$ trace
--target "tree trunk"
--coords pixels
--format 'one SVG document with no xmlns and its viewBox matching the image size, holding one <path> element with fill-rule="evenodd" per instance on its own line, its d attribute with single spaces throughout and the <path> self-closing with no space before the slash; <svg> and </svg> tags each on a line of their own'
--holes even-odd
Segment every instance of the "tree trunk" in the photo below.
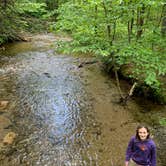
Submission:
<svg viewBox="0 0 166 166">
<path fill-rule="evenodd" d="M 97 30 L 98 28 L 96 23 L 97 21 L 96 22 L 97 18 L 98 12 L 98 7 L 99 6 L 95 5 L 95 34 L 97 37 Z"/>
<path fill-rule="evenodd" d="M 131 34 L 132 34 L 133 27 L 134 23 L 134 10 L 132 10 L 132 17 L 130 26 Z"/>
<path fill-rule="evenodd" d="M 115 74 L 115 76 L 118 89 L 120 96 L 120 101 L 123 101 L 124 99 L 123 93 L 122 93 L 119 80 L 117 69 L 114 67 L 115 72 L 114 70 Z"/>
<path fill-rule="evenodd" d="M 115 41 L 116 28 L 116 21 L 114 21 L 113 30 L 112 40 L 111 43 L 113 44 L 114 39 Z"/>
<path fill-rule="evenodd" d="M 145 16 L 143 16 L 145 12 L 145 7 L 143 3 L 142 6 L 140 10 L 137 10 L 138 14 L 137 12 L 138 16 L 137 14 L 137 38 L 138 40 L 141 36 L 143 32 L 143 31 L 144 17 Z"/>
<path fill-rule="evenodd" d="M 49 10 L 59 9 L 58 8 L 59 3 L 58 0 L 53 0 L 49 1 L 51 0 L 46 0 L 45 2 Z"/>
<path fill-rule="evenodd" d="M 164 4 L 163 9 L 162 19 L 161 28 L 161 33 L 164 38 L 166 35 L 166 4 Z"/>
<path fill-rule="evenodd" d="M 131 24 L 129 20 L 128 22 L 128 40 L 129 44 L 131 41 L 131 25 L 129 24 Z"/>
<path fill-rule="evenodd" d="M 110 45 L 112 45 L 111 36 L 111 28 L 110 24 L 107 19 L 108 19 L 108 12 L 105 4 L 103 1 L 103 6 L 105 14 L 105 16 L 107 24 L 107 33 L 108 39 L 110 43 Z"/>
</svg>

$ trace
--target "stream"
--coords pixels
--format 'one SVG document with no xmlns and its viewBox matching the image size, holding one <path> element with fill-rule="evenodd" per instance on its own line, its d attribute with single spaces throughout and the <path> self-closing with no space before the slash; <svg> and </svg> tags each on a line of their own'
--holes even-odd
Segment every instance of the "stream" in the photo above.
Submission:
<svg viewBox="0 0 166 166">
<path fill-rule="evenodd" d="M 0 109 L 0 165 L 3 166 L 95 166 L 124 166 L 125 153 L 128 142 L 131 136 L 135 134 L 135 130 L 138 124 L 144 122 L 146 118 L 150 119 L 150 128 L 157 146 L 158 154 L 158 166 L 166 166 L 166 127 L 156 126 L 153 121 L 157 115 L 165 117 L 166 106 L 153 103 L 147 100 L 136 97 L 131 98 L 126 106 L 124 106 L 118 103 L 119 95 L 114 78 L 107 74 L 102 69 L 101 64 L 97 63 L 91 64 L 87 64 L 82 67 L 78 67 L 80 63 L 94 60 L 94 57 L 88 56 L 61 55 L 54 51 L 54 44 L 61 38 L 49 33 L 31 36 L 31 42 L 16 42 L 5 45 L 5 50 L 0 50 L 0 101 L 6 101 L 6 106 Z M 122 80 L 121 82 L 123 93 L 127 94 L 131 87 L 127 82 Z M 9 133 L 13 133 L 13 141 L 8 144 L 4 144 L 4 137 Z M 64 38 L 63 40 L 69 40 Z"/>
</svg>

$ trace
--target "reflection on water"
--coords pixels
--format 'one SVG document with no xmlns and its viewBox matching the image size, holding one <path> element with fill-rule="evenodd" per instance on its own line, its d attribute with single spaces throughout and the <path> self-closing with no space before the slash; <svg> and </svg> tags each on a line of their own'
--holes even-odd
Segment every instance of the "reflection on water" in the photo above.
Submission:
<svg viewBox="0 0 166 166">
<path fill-rule="evenodd" d="M 9 127 L 3 130 L 2 137 L 9 131 L 13 131 L 18 135 L 13 144 L 7 147 L 1 146 L 0 160 L 0 165 L 7 166 L 20 165 L 25 166 L 29 165 L 34 166 L 38 165 L 43 166 L 79 166 L 86 165 L 91 166 L 95 165 L 102 166 L 122 166 L 124 162 L 124 156 L 126 147 L 129 139 L 135 130 L 136 124 L 130 111 L 137 109 L 137 105 L 133 102 L 131 107 L 125 108 L 117 104 L 118 94 L 115 84 L 101 72 L 96 65 L 86 66 L 82 68 L 78 68 L 79 62 L 85 59 L 62 55 L 58 55 L 49 47 L 55 39 L 53 36 L 45 35 L 47 36 L 37 36 L 29 44 L 21 43 L 9 46 L 7 51 L 2 53 L 10 56 L 0 56 L 1 62 L 0 71 L 1 79 L 0 90 L 1 96 L 0 100 L 8 100 L 10 103 L 7 112 L 0 115 L 8 117 L 11 121 Z"/>
</svg>

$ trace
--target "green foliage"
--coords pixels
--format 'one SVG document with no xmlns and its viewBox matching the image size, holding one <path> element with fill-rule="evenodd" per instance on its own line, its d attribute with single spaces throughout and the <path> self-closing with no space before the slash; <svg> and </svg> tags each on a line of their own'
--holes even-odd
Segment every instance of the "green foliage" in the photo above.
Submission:
<svg viewBox="0 0 166 166">
<path fill-rule="evenodd" d="M 31 33 L 35 29 L 39 31 L 44 27 L 42 20 L 43 20 L 42 17 L 47 12 L 45 8 L 46 8 L 46 4 L 44 2 L 46 1 L 42 1 L 42 3 L 37 3 L 36 0 L 31 1 L 29 0 L 16 0 L 18 1 L 13 0 L 12 1 L 8 1 L 0 2 L 0 28 L 0 44 L 2 44 L 9 41 L 20 40 L 20 38 L 19 33 L 25 30 L 31 31 Z M 39 19 L 40 17 L 40 21 Z"/>
<path fill-rule="evenodd" d="M 43 15 L 44 20 L 45 19 L 49 19 L 52 18 L 52 21 L 55 16 L 55 19 L 54 20 L 56 20 L 57 12 L 57 10 L 53 10 L 51 11 L 50 11 Z"/>
<path fill-rule="evenodd" d="M 52 25 L 51 29 L 54 31 L 65 31 L 71 34 L 73 39 L 72 41 L 59 44 L 59 49 L 65 52 L 92 52 L 99 56 L 109 63 L 113 63 L 118 67 L 124 64 L 130 64 L 134 65 L 133 72 L 131 77 L 142 80 L 149 86 L 157 91 L 160 90 L 161 83 L 158 78 L 166 74 L 166 60 L 165 47 L 166 39 L 161 37 L 161 24 L 162 8 L 164 1 L 160 0 L 156 1 L 152 0 L 144 1 L 140 1 L 136 0 L 132 1 L 127 0 L 113 1 L 90 0 L 88 1 L 70 1 L 63 4 L 58 10 L 59 15 L 57 23 Z M 112 59 L 112 54 L 114 58 L 114 62 Z"/>
<path fill-rule="evenodd" d="M 21 26 L 20 21 L 17 14 L 17 10 L 14 7 L 14 3 L 10 3 L 12 2 L 8 3 L 7 3 L 5 7 L 0 5 L 0 12 L 1 10 L 0 17 L 0 44 L 2 44 L 7 41 L 10 41 L 18 39 L 18 33 L 21 29 Z"/>
<path fill-rule="evenodd" d="M 166 126 L 166 118 L 163 118 L 159 120 L 160 125 L 165 126 Z"/>
<path fill-rule="evenodd" d="M 145 83 L 151 87 L 157 89 L 160 87 L 160 83 L 158 79 L 158 78 L 166 73 L 166 61 L 164 61 L 163 56 L 164 58 L 163 54 L 160 53 L 162 52 L 154 51 L 150 48 L 149 48 L 147 44 L 140 43 L 136 42 L 138 43 L 126 44 L 122 45 L 117 57 L 117 62 L 119 65 L 126 64 L 134 64 L 133 75 L 134 78 L 141 79 L 139 78 L 144 79 Z M 145 42 L 144 39 L 143 42 Z"/>
<path fill-rule="evenodd" d="M 86 3 L 81 6 L 79 3 L 71 4 L 71 2 L 69 3 L 64 4 L 58 11 L 60 14 L 58 18 L 60 21 L 53 25 L 51 29 L 61 30 L 69 32 L 72 32 L 73 42 L 72 40 L 68 46 L 72 49 L 66 48 L 67 44 L 65 44 L 65 49 L 70 50 L 72 51 L 70 52 L 93 52 L 105 56 L 109 54 L 109 45 L 109 41 L 107 38 L 103 40 L 103 36 L 107 35 L 103 31 L 103 29 L 105 25 L 103 21 L 103 15 L 100 15 L 100 18 L 98 18 L 101 22 L 97 29 L 97 22 L 95 16 L 95 14 L 91 12 L 86 12 L 89 10 L 95 11 L 95 6 L 98 2 L 94 1 L 96 2 Z"/>
<path fill-rule="evenodd" d="M 40 17 L 48 12 L 46 10 L 45 7 L 46 9 L 46 4 L 44 3 L 26 2 L 21 2 L 23 3 L 17 3 L 16 6 L 19 14 L 22 15 L 33 16 L 38 18 L 42 18 Z"/>
<path fill-rule="evenodd" d="M 4 43 L 4 40 L 3 36 L 0 36 L 0 45 Z"/>
</svg>

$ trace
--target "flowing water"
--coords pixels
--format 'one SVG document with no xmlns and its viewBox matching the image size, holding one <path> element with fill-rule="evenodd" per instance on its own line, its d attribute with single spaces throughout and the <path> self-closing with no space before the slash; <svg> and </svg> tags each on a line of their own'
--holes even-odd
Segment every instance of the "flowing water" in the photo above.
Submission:
<svg viewBox="0 0 166 166">
<path fill-rule="evenodd" d="M 127 106 L 123 106 L 118 103 L 119 97 L 117 88 L 114 80 L 112 79 L 102 71 L 98 63 L 92 64 L 88 64 L 80 68 L 79 64 L 85 61 L 90 61 L 94 58 L 89 57 L 65 55 L 61 55 L 54 52 L 53 45 L 59 38 L 50 34 L 33 36 L 31 42 L 20 42 L 6 45 L 6 51 L 1 51 L 0 62 L 0 101 L 8 101 L 6 108 L 0 110 L 0 149 L 0 165 L 5 166 L 92 166 L 124 166 L 125 151 L 129 139 L 135 132 L 135 128 L 146 114 L 144 110 L 149 109 L 153 111 L 159 110 L 163 111 L 166 107 L 155 105 L 147 106 L 147 103 L 139 104 L 135 100 L 130 100 Z M 8 145 L 2 144 L 5 135 L 10 132 L 14 132 L 16 135 L 14 141 Z M 164 147 L 160 148 L 159 166 L 164 166 L 164 157 L 162 157 Z M 131 86 L 123 81 L 123 92 L 127 93 Z M 164 127 L 160 133 L 166 133 Z M 139 120 L 134 116 L 140 116 Z M 161 147 L 160 142 L 157 146 Z M 151 130 L 155 130 L 152 126 Z M 154 139 L 158 141 L 156 137 Z"/>
</svg>

